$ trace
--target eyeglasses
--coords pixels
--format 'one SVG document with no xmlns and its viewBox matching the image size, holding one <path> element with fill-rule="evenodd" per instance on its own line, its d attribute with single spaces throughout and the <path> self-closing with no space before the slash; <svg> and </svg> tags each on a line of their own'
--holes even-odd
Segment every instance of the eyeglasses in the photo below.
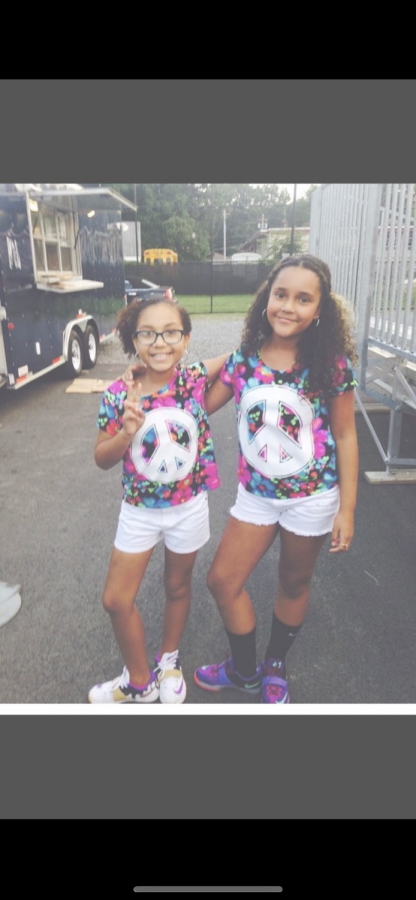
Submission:
<svg viewBox="0 0 416 900">
<path fill-rule="evenodd" d="M 140 330 L 134 332 L 133 336 L 137 339 L 140 344 L 148 346 L 154 344 L 159 336 L 161 336 L 166 344 L 171 345 L 179 343 L 185 334 L 185 330 L 174 329 L 170 329 L 162 332 L 159 332 Z"/>
</svg>

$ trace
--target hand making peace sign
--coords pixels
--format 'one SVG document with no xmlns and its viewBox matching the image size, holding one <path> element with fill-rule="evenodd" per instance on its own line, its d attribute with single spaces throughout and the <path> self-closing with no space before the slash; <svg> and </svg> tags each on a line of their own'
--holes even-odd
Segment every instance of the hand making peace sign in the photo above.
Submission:
<svg viewBox="0 0 416 900">
<path fill-rule="evenodd" d="M 123 432 L 132 439 L 145 421 L 145 414 L 140 405 L 142 386 L 140 382 L 136 383 L 130 382 L 127 385 L 127 396 L 124 404 L 123 425 Z"/>
</svg>

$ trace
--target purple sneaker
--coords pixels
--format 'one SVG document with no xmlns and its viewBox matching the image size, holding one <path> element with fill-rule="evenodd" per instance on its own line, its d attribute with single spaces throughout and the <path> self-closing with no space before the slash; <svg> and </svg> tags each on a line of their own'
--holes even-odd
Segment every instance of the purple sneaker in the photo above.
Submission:
<svg viewBox="0 0 416 900">
<path fill-rule="evenodd" d="M 261 701 L 263 703 L 271 704 L 284 703 L 289 703 L 288 683 L 286 679 L 286 675 L 285 664 L 280 660 L 271 658 L 262 663 Z"/>
<path fill-rule="evenodd" d="M 250 678 L 245 678 L 234 670 L 232 659 L 229 659 L 221 664 L 216 664 L 204 666 L 197 669 L 194 674 L 194 680 L 197 685 L 205 690 L 217 692 L 226 688 L 236 689 L 248 694 L 258 694 L 261 690 L 261 681 L 262 671 L 260 666 L 256 667 L 256 675 Z"/>
</svg>

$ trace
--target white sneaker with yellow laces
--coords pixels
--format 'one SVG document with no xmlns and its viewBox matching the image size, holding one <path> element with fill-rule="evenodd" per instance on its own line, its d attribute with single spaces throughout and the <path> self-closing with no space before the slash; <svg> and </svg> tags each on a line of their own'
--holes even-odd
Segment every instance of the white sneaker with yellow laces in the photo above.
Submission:
<svg viewBox="0 0 416 900">
<path fill-rule="evenodd" d="M 179 651 L 177 650 L 171 653 L 165 653 L 160 657 L 155 657 L 155 673 L 159 681 L 160 703 L 184 703 L 186 696 L 186 685 L 179 659 Z"/>
</svg>

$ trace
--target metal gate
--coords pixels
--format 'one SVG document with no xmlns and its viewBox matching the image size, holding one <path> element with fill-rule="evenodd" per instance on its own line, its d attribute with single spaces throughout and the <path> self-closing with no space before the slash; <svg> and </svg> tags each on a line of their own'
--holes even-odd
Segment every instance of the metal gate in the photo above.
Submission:
<svg viewBox="0 0 416 900">
<path fill-rule="evenodd" d="M 385 452 L 358 391 L 356 399 L 386 466 L 386 473 L 366 473 L 367 480 L 375 482 L 402 481 L 416 481 L 416 459 L 401 458 L 399 454 L 403 414 L 416 416 L 416 294 L 415 184 L 354 184 L 344 185 L 328 184 L 319 186 L 312 196 L 309 250 L 328 264 L 331 270 L 333 291 L 342 295 L 351 303 L 355 316 L 358 363 L 359 392 L 368 396 L 390 409 L 388 444 Z"/>
</svg>

